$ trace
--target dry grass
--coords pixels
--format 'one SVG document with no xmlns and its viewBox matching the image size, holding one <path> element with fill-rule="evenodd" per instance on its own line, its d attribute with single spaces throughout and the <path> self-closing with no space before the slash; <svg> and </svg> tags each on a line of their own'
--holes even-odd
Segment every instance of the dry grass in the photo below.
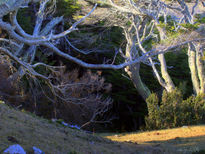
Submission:
<svg viewBox="0 0 205 154">
<path fill-rule="evenodd" d="M 0 103 L 0 153 L 10 146 L 14 144 L 19 144 L 28 152 L 26 153 L 31 153 L 33 145 L 43 150 L 47 154 L 69 154 L 73 153 L 78 154 L 78 153 L 87 154 L 97 154 L 101 153 L 105 154 L 114 153 L 120 154 L 143 153 L 152 153 L 153 149 L 152 147 L 148 147 L 140 146 L 134 144 L 124 143 L 120 143 L 114 142 L 96 135 L 86 133 L 86 132 L 68 128 L 66 128 L 58 124 L 49 122 L 48 120 L 42 119 L 31 114 L 24 113 L 13 109 L 4 104 Z"/>
<path fill-rule="evenodd" d="M 172 129 L 161 130 L 157 131 L 144 132 L 125 134 L 107 135 L 103 134 L 109 139 L 120 142 L 127 142 L 136 143 L 140 144 L 147 145 L 157 146 L 163 150 L 164 149 L 168 149 L 166 150 L 175 152 L 184 153 L 191 153 L 194 151 L 198 151 L 204 149 L 205 149 L 205 126 L 184 126 L 184 127 Z"/>
<path fill-rule="evenodd" d="M 142 143 L 154 141 L 165 141 L 178 138 L 187 138 L 201 136 L 205 135 L 205 126 L 185 126 L 181 128 L 170 129 L 154 131 L 137 133 L 133 133 L 129 134 L 121 135 L 108 136 L 106 137 L 112 140 L 122 142 L 126 141 L 130 141 L 140 143 Z"/>
<path fill-rule="evenodd" d="M 113 135 L 109 135 L 101 134 L 101 136 L 94 134 L 89 134 L 83 131 L 67 128 L 55 123 L 52 123 L 47 120 L 37 117 L 31 114 L 21 112 L 17 110 L 12 109 L 4 104 L 0 103 L 0 153 L 9 146 L 17 143 L 21 145 L 28 153 L 32 151 L 32 147 L 35 146 L 43 150 L 47 154 L 70 154 L 68 153 L 96 154 L 100 153 L 105 154 L 137 154 L 135 153 L 144 154 L 154 154 L 190 153 L 201 149 L 205 149 L 205 126 L 201 126 L 185 127 L 181 128 L 164 130 L 147 132 L 135 133 Z M 102 136 L 107 136 L 108 139 L 100 137 Z M 109 139 L 114 141 L 107 140 Z"/>
</svg>

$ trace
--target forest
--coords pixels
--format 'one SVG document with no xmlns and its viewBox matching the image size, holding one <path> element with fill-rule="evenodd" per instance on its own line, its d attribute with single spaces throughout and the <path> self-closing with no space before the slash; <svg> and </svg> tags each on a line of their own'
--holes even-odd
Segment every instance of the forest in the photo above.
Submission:
<svg viewBox="0 0 205 154">
<path fill-rule="evenodd" d="M 147 131 L 205 125 L 205 4 L 204 0 L 17 0 L 0 0 L 0 101 L 7 105 L 12 109 L 34 115 L 62 125 L 92 133 L 121 133 L 137 131 Z"/>
</svg>

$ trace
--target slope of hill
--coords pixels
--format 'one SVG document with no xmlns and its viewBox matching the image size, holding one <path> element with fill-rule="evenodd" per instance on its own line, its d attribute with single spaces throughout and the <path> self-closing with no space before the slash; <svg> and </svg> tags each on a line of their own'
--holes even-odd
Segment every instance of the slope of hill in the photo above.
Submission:
<svg viewBox="0 0 205 154">
<path fill-rule="evenodd" d="M 143 146 L 139 146 L 135 144 L 125 143 L 120 143 L 114 142 L 96 135 L 86 133 L 86 132 L 65 127 L 57 123 L 54 123 L 47 120 L 35 116 L 31 114 L 22 112 L 11 108 L 4 103 L 0 103 L 0 154 L 11 145 L 15 144 L 19 144 L 24 148 L 27 153 L 32 153 L 32 147 L 34 146 L 39 148 L 47 154 L 68 154 L 66 153 L 75 154 L 80 153 L 85 154 L 89 153 L 93 154 L 98 153 L 96 154 L 105 153 L 105 154 L 110 153 L 124 154 L 135 153 L 150 152 L 153 150 L 151 147 L 149 148 Z"/>
<path fill-rule="evenodd" d="M 87 133 L 83 131 L 69 128 L 63 126 L 57 123 L 54 123 L 50 121 L 36 116 L 32 114 L 23 112 L 13 109 L 5 104 L 0 102 L 0 154 L 11 145 L 15 144 L 19 144 L 24 148 L 27 153 L 32 153 L 32 147 L 34 146 L 39 148 L 47 154 L 76 154 L 80 153 L 85 154 L 110 154 L 108 153 L 117 154 L 134 154 L 139 153 L 141 154 L 146 153 L 150 154 L 171 153 L 191 153 L 194 151 L 198 151 L 204 148 L 205 142 L 205 126 L 189 127 L 185 127 L 177 129 L 147 132 L 133 134 L 122 134 L 106 137 L 110 139 L 108 139 L 101 137 L 103 135 L 91 134 Z M 104 134 L 103 136 L 108 136 Z"/>
</svg>

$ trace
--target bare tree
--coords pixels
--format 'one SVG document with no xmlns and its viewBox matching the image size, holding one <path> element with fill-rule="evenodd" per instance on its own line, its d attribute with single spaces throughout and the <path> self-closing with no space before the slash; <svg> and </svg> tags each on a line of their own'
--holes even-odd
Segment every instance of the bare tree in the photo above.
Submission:
<svg viewBox="0 0 205 154">
<path fill-rule="evenodd" d="M 21 77 L 26 74 L 32 77 L 40 78 L 48 82 L 55 92 L 55 85 L 52 84 L 50 75 L 49 77 L 36 71 L 35 68 L 41 66 L 45 67 L 52 71 L 59 68 L 58 66 L 50 66 L 47 64 L 41 62 L 33 63 L 36 56 L 36 50 L 40 47 L 47 48 L 49 52 L 51 52 L 64 58 L 75 63 L 87 68 L 100 69 L 119 69 L 124 68 L 128 66 L 133 66 L 136 64 L 138 65 L 135 70 L 139 72 L 139 63 L 142 62 L 150 61 L 150 58 L 157 55 L 161 55 L 179 46 L 192 42 L 197 41 L 204 40 L 204 38 L 190 40 L 182 42 L 162 48 L 156 48 L 144 51 L 140 44 L 143 39 L 139 40 L 136 36 L 131 36 L 133 43 L 133 39 L 138 41 L 135 42 L 139 48 L 138 50 L 142 50 L 143 52 L 137 56 L 127 57 L 119 50 L 118 54 L 119 54 L 126 59 L 123 63 L 117 64 L 114 63 L 115 58 L 113 58 L 113 61 L 109 63 L 97 64 L 92 64 L 85 62 L 78 58 L 71 55 L 65 51 L 61 51 L 56 45 L 59 39 L 63 38 L 68 35 L 72 32 L 78 30 L 77 26 L 81 23 L 94 11 L 97 6 L 97 3 L 88 14 L 78 21 L 77 21 L 68 29 L 59 33 L 58 34 L 55 30 L 56 25 L 63 21 L 63 17 L 52 18 L 45 26 L 43 23 L 48 13 L 52 13 L 52 10 L 55 10 L 55 0 L 22 0 L 18 1 L 12 0 L 5 0 L 0 2 L 0 28 L 6 31 L 10 38 L 1 38 L 0 41 L 1 42 L 0 51 L 4 54 L 8 56 L 17 63 L 19 67 L 16 75 Z M 125 2 L 131 7 L 128 8 L 119 6 L 110 1 L 113 6 L 122 12 L 125 12 L 134 16 L 134 20 L 139 15 L 142 19 L 146 18 L 143 16 L 149 17 L 152 22 L 157 26 L 157 19 L 158 19 L 161 6 L 164 3 L 159 3 L 154 4 L 155 1 L 147 4 L 143 1 L 136 4 L 132 0 L 128 1 Z M 21 25 L 18 22 L 17 17 L 18 11 L 23 7 L 27 7 L 27 4 L 31 2 L 34 3 L 40 3 L 38 11 L 36 13 L 36 20 L 32 35 L 25 32 Z M 169 78 L 166 67 L 166 64 L 163 55 L 161 65 L 164 68 L 161 72 L 164 79 L 166 89 L 169 89 L 169 86 L 173 87 L 172 83 Z M 138 31 L 137 29 L 141 29 L 146 31 L 150 27 L 146 27 L 146 21 L 143 27 L 139 28 L 134 22 L 134 30 L 136 34 Z M 10 13 L 10 21 L 4 21 L 4 16 L 8 15 Z M 48 2 L 51 2 L 50 9 L 46 9 L 48 6 Z M 143 20 L 136 22 L 141 25 Z M 143 33 L 140 32 L 140 37 L 143 37 Z M 148 5 L 148 8 L 144 8 L 144 7 Z M 155 65 L 151 64 L 152 68 Z"/>
<path fill-rule="evenodd" d="M 143 44 L 143 42 L 149 39 L 154 39 L 152 38 L 157 37 L 153 32 L 155 26 L 157 28 L 160 35 L 159 39 L 163 40 L 166 38 L 166 34 L 163 29 L 159 26 L 159 21 L 158 21 L 160 16 L 163 15 L 166 21 L 166 8 L 163 3 L 160 2 L 162 1 L 139 1 L 135 2 L 131 0 L 121 1 L 121 5 L 118 1 L 118 5 L 111 0 L 109 0 L 110 4 L 121 13 L 124 13 L 132 16 L 132 19 L 129 21 L 133 24 L 131 24 L 131 28 L 132 30 L 125 35 L 131 34 L 134 35 L 135 41 L 133 38 L 132 41 L 128 40 L 132 37 L 126 37 L 128 45 L 131 41 L 135 45 L 134 48 L 137 48 L 144 54 L 148 53 Z M 165 88 L 168 92 L 171 92 L 175 87 L 173 82 L 171 78 L 168 73 L 167 68 L 166 59 L 165 61 L 164 53 L 160 53 L 162 54 L 158 54 L 158 59 L 160 63 L 162 78 L 155 65 L 156 64 L 151 57 L 148 58 L 148 62 L 147 64 L 151 66 L 156 77 L 161 86 Z M 134 64 L 134 67 L 131 69 L 129 65 L 126 70 L 133 82 L 135 86 L 140 84 L 140 86 L 136 86 L 139 92 L 143 97 L 146 101 L 146 99 L 150 94 L 149 90 L 148 90 L 147 86 L 146 86 L 140 82 L 139 68 L 139 64 Z M 126 48 L 126 54 L 128 55 L 132 54 L 133 50 L 127 50 Z M 133 69 L 133 68 L 137 68 L 138 69 Z M 135 80 L 133 80 L 134 76 Z"/>
<path fill-rule="evenodd" d="M 158 29 L 159 37 L 160 42 L 166 41 L 168 37 L 166 33 L 166 29 L 161 26 L 159 22 L 159 16 L 164 17 L 164 24 L 167 25 L 167 16 L 169 15 L 174 16 L 170 11 L 176 11 L 182 13 L 176 18 L 180 20 L 173 19 L 175 23 L 175 31 L 177 31 L 181 28 L 180 24 L 183 23 L 194 24 L 194 16 L 196 12 L 196 8 L 199 4 L 199 0 L 196 0 L 192 7 L 193 8 L 189 8 L 187 3 L 183 0 L 177 0 L 178 4 L 172 2 L 168 4 L 162 1 L 156 0 L 150 0 L 142 1 L 140 0 L 136 1 L 130 0 L 118 1 L 108 0 L 109 4 L 114 8 L 120 12 L 126 14 L 130 15 L 134 18 L 130 21 L 131 23 L 132 30 L 128 32 L 132 35 L 135 33 L 134 39 L 130 40 L 131 37 L 126 37 L 128 44 L 135 42 L 131 44 L 136 44 L 135 48 L 139 47 L 137 48 L 144 53 L 147 53 L 145 46 L 143 44 L 143 40 L 146 36 L 150 36 L 153 40 L 153 31 L 150 31 L 150 26 L 148 29 L 148 23 L 153 23 L 154 28 Z M 188 52 L 189 62 L 194 90 L 195 94 L 204 93 L 205 81 L 204 83 L 205 78 L 204 73 L 204 62 L 202 59 L 203 55 L 202 51 L 204 47 L 202 46 L 201 42 L 195 43 L 191 41 L 191 43 L 188 43 L 189 48 Z M 176 88 L 167 70 L 167 66 L 165 58 L 163 53 L 160 54 L 158 54 L 158 59 L 160 63 L 161 69 L 161 73 L 162 77 L 160 77 L 160 74 L 156 68 L 152 57 L 148 58 L 149 62 L 157 79 L 161 86 L 165 88 L 169 92 Z M 180 35 L 181 40 L 173 41 L 172 46 L 173 44 L 179 47 L 182 40 L 186 42 L 192 39 L 199 39 L 202 37 L 190 32 L 186 35 Z M 137 78 L 139 78 L 139 73 L 132 69 L 132 71 L 127 71 L 131 78 L 135 78 L 137 83 L 140 84 L 139 79 L 137 82 Z M 157 47 L 159 51 L 160 49 L 166 48 L 172 44 L 164 45 L 163 43 L 159 43 Z M 138 91 L 142 91 L 146 92 L 146 86 L 142 87 Z M 130 54 L 134 51 L 130 49 L 128 52 Z M 139 64 L 135 64 L 135 68 L 139 67 Z M 201 25 L 201 29 L 199 31 L 205 27 Z M 138 22 L 135 20 L 138 19 Z M 129 68 L 130 66 L 126 67 Z"/>
<path fill-rule="evenodd" d="M 15 9 L 11 9 L 11 13 L 10 11 L 11 17 L 11 22 L 10 23 L 3 21 L 3 18 L 0 18 L 0 27 L 8 33 L 10 37 L 10 39 L 1 39 L 1 41 L 5 42 L 9 42 L 14 45 L 16 45 L 14 49 L 15 50 L 10 51 L 9 46 L 5 47 L 1 46 L 1 51 L 8 55 L 17 62 L 24 67 L 28 71 L 32 74 L 36 76 L 36 75 L 43 78 L 43 76 L 42 76 L 36 72 L 34 74 L 34 72 L 33 68 L 42 65 L 47 66 L 39 62 L 38 64 L 32 65 L 27 62 L 23 62 L 19 57 L 23 57 L 25 55 L 17 55 L 22 52 L 23 52 L 23 45 L 27 45 L 32 47 L 37 46 L 42 46 L 49 49 L 51 51 L 49 52 L 54 52 L 56 54 L 87 68 L 102 68 L 119 69 L 131 64 L 132 63 L 137 63 L 146 59 L 146 55 L 138 59 L 117 65 L 109 64 L 89 64 L 64 52 L 63 52 L 55 46 L 55 41 L 59 39 L 64 37 L 72 32 L 77 30 L 77 25 L 78 25 L 82 22 L 94 11 L 97 6 L 96 4 L 93 9 L 84 17 L 78 21 L 73 24 L 70 28 L 60 33 L 56 34 L 54 34 L 55 30 L 54 31 L 54 27 L 62 21 L 62 17 L 60 18 L 54 18 L 44 27 L 42 27 L 42 23 L 46 14 L 45 10 L 46 4 L 50 1 L 48 0 L 43 0 L 45 1 L 41 1 L 39 10 L 37 14 L 36 20 L 36 24 L 34 28 L 34 33 L 35 34 L 31 35 L 25 32 L 19 24 L 16 18 L 18 10 L 22 8 L 20 6 Z M 1 14 L 7 15 L 8 11 L 8 10 Z M 35 52 L 31 52 L 33 53 L 31 57 L 35 57 Z M 2 4 L 1 7 L 6 6 L 8 6 Z"/>
<path fill-rule="evenodd" d="M 188 59 L 191 75 L 193 86 L 194 93 L 197 95 L 201 93 L 205 93 L 205 64 L 203 58 L 203 51 L 204 47 L 201 42 L 197 43 L 192 42 L 188 44 Z M 199 0 L 196 0 L 192 8 L 189 7 L 187 3 L 183 0 L 177 0 L 179 7 L 175 8 L 170 6 L 170 8 L 182 14 L 181 22 L 182 21 L 184 21 L 184 23 L 191 24 L 193 25 L 194 23 L 194 16 L 196 13 L 196 9 L 199 4 Z M 202 30 L 201 35 L 204 31 L 204 27 L 203 25 L 197 30 Z"/>
</svg>

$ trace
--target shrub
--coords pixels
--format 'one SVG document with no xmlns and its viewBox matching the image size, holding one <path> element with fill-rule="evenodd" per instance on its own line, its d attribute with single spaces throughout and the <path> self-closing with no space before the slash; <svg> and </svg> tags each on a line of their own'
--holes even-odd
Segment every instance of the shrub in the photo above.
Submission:
<svg viewBox="0 0 205 154">
<path fill-rule="evenodd" d="M 148 114 L 149 116 L 145 118 L 145 122 L 146 122 L 147 129 L 154 129 L 155 127 L 158 128 L 159 126 L 160 114 L 159 116 L 160 111 L 159 111 L 160 109 L 158 104 L 159 102 L 157 95 L 154 93 L 152 94 L 151 94 L 147 100 Z"/>
<path fill-rule="evenodd" d="M 81 72 L 77 69 L 71 70 L 62 69 L 59 71 L 53 72 L 49 75 L 53 78 L 52 82 L 54 87 L 58 87 L 55 90 L 53 89 L 50 90 L 47 85 L 42 82 L 40 83 L 43 90 L 38 87 L 33 86 L 33 91 L 32 95 L 34 96 L 33 100 L 36 100 L 36 104 L 34 107 L 34 102 L 31 101 L 29 105 L 29 110 L 34 112 L 38 115 L 51 119 L 50 118 L 62 119 L 66 122 L 72 124 L 76 124 L 86 129 L 92 130 L 92 127 L 98 126 L 97 123 L 103 124 L 107 122 L 111 122 L 110 119 L 112 119 L 112 115 L 107 115 L 109 111 L 112 106 L 112 100 L 109 96 L 105 97 L 102 93 L 108 93 L 111 89 L 111 84 L 105 83 L 105 79 L 101 77 L 100 72 L 92 73 L 91 71 Z"/>
<path fill-rule="evenodd" d="M 205 123 L 205 94 L 201 94 L 197 96 L 194 100 L 195 103 L 194 104 L 195 118 L 196 121 L 200 124 L 201 124 Z"/>
<path fill-rule="evenodd" d="M 163 93 L 162 99 L 160 103 L 159 104 L 158 98 L 156 94 L 152 94 L 147 100 L 148 111 L 148 115 L 145 119 L 147 129 L 157 129 L 170 128 L 177 127 L 185 125 L 201 124 L 205 123 L 205 98 L 204 100 L 205 95 L 203 94 L 196 96 L 197 97 L 191 96 L 185 100 L 183 100 L 183 96 L 181 91 L 177 89 L 170 93 L 169 93 L 165 91 Z"/>
<path fill-rule="evenodd" d="M 10 105 L 14 105 L 16 106 L 20 105 L 21 100 L 22 101 L 24 101 L 25 98 L 22 92 L 21 91 L 21 87 L 19 87 L 17 83 L 18 83 L 18 79 L 16 75 L 15 74 L 16 70 L 12 65 L 12 63 L 8 57 L 0 54 L 0 99 L 2 99 L 4 101 L 9 102 Z M 12 74 L 13 74 L 14 79 L 10 78 Z"/>
<path fill-rule="evenodd" d="M 14 75 L 17 70 L 13 66 L 11 62 L 7 56 L 0 55 L 0 100 L 5 101 L 5 103 L 23 110 L 27 110 L 33 112 L 38 115 L 47 118 L 51 118 L 64 119 L 67 123 L 77 124 L 81 127 L 83 125 L 85 129 L 90 129 L 96 125 L 97 121 L 104 125 L 103 121 L 111 122 L 112 116 L 109 112 L 110 108 L 112 108 L 112 99 L 108 96 L 104 97 L 103 93 L 108 93 L 111 89 L 111 84 L 105 83 L 105 79 L 101 76 L 101 72 L 93 73 L 91 71 L 81 72 L 76 69 L 72 71 L 67 70 L 63 69 L 59 71 L 55 71 L 51 74 L 50 72 L 50 77 L 53 76 L 53 85 L 60 89 L 55 91 L 58 97 L 54 97 L 51 90 L 46 83 L 41 80 L 36 81 L 36 85 L 33 79 L 27 79 L 26 76 L 19 81 L 18 76 Z M 11 75 L 13 75 L 11 79 Z"/>
<path fill-rule="evenodd" d="M 180 123 L 180 121 L 179 116 L 181 112 L 180 109 L 182 101 L 182 95 L 180 91 L 179 90 L 175 90 L 171 93 L 169 93 L 165 91 L 163 92 L 162 101 L 160 106 L 161 112 L 160 111 L 160 116 L 163 117 L 162 122 L 160 127 L 163 128 L 167 128 L 174 127 Z"/>
</svg>

